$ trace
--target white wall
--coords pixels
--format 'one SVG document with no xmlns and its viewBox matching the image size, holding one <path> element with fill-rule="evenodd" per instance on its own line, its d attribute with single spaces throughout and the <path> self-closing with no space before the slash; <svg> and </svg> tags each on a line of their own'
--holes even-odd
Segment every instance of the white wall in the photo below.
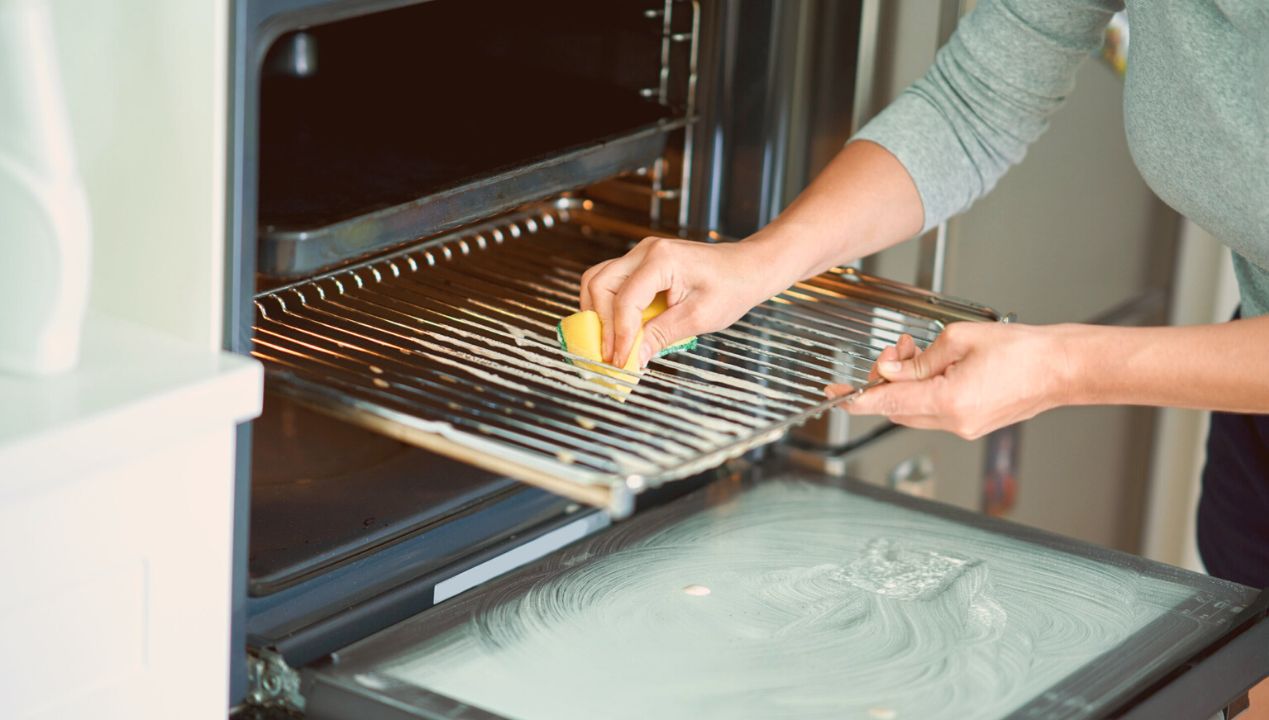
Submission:
<svg viewBox="0 0 1269 720">
<path fill-rule="evenodd" d="M 54 12 L 54 29 L 80 169 L 88 193 L 94 236 L 90 307 L 213 349 L 221 347 L 227 109 L 228 35 L 228 0 L 49 0 Z"/>
</svg>

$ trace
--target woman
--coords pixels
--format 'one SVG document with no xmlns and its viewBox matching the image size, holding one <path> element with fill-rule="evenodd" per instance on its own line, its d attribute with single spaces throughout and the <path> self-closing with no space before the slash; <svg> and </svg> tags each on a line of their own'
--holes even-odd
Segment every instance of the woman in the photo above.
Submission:
<svg viewBox="0 0 1269 720">
<path fill-rule="evenodd" d="M 1199 517 L 1199 547 L 1211 574 L 1258 587 L 1269 586 L 1269 415 L 1269 362 L 1269 0 L 1128 0 L 1132 39 L 1125 89 L 1125 117 L 1130 148 L 1143 176 L 1161 198 L 1232 247 L 1241 291 L 1241 318 L 1225 324 L 1174 328 L 965 324 L 952 326 L 924 353 L 907 340 L 883 353 L 874 371 L 891 381 L 856 398 L 844 407 L 853 414 L 881 414 L 904 426 L 946 430 L 970 439 L 1058 406 L 1115 403 L 1214 409 Z M 966 209 L 1022 157 L 1071 88 L 1077 66 L 1100 45 L 1104 28 L 1123 0 L 981 0 L 937 57 L 927 74 L 863 129 L 778 219 L 740 244 L 712 245 L 649 237 L 626 255 L 596 266 L 582 276 L 581 304 L 604 318 L 604 357 L 627 357 L 643 309 L 660 290 L 667 290 L 671 308 L 648 324 L 640 358 L 644 363 L 671 341 L 728 326 L 754 305 L 801 279 L 888 247 Z M 832 397 L 850 392 L 847 386 L 829 386 Z"/>
</svg>

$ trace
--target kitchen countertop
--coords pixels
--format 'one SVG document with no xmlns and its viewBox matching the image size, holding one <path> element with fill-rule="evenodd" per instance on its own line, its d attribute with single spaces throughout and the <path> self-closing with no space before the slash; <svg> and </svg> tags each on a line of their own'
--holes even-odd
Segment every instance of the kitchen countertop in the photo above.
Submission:
<svg viewBox="0 0 1269 720">
<path fill-rule="evenodd" d="M 0 374 L 0 494 L 18 491 L 35 480 L 62 477 L 113 464 L 195 431 L 247 420 L 259 414 L 262 400 L 262 369 L 254 359 L 197 346 L 130 322 L 99 313 L 90 313 L 85 323 L 80 366 L 67 374 L 43 379 Z"/>
</svg>

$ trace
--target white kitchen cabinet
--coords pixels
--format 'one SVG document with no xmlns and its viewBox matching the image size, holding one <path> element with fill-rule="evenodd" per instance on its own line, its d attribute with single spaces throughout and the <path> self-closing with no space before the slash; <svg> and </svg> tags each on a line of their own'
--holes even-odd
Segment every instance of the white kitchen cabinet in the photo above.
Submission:
<svg viewBox="0 0 1269 720">
<path fill-rule="evenodd" d="M 0 690 L 6 718 L 222 717 L 228 687 L 234 436 L 234 425 L 257 415 L 261 406 L 260 366 L 249 358 L 203 349 L 137 325 L 96 314 L 87 321 L 82 365 L 71 374 L 49 379 L 0 377 L 0 545 L 0 573 L 6 580 L 0 603 Z"/>
</svg>

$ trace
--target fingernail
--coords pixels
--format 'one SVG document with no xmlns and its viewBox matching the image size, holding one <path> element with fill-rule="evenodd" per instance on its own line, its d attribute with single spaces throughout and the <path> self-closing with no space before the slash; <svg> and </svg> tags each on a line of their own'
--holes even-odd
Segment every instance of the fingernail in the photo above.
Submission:
<svg viewBox="0 0 1269 720">
<path fill-rule="evenodd" d="M 902 363 L 897 361 L 885 361 L 880 364 L 879 369 L 883 372 L 891 374 L 898 374 L 902 369 Z"/>
<path fill-rule="evenodd" d="M 639 366 L 641 369 L 647 366 L 653 354 L 653 349 L 646 343 L 640 348 L 640 361 Z"/>
</svg>

